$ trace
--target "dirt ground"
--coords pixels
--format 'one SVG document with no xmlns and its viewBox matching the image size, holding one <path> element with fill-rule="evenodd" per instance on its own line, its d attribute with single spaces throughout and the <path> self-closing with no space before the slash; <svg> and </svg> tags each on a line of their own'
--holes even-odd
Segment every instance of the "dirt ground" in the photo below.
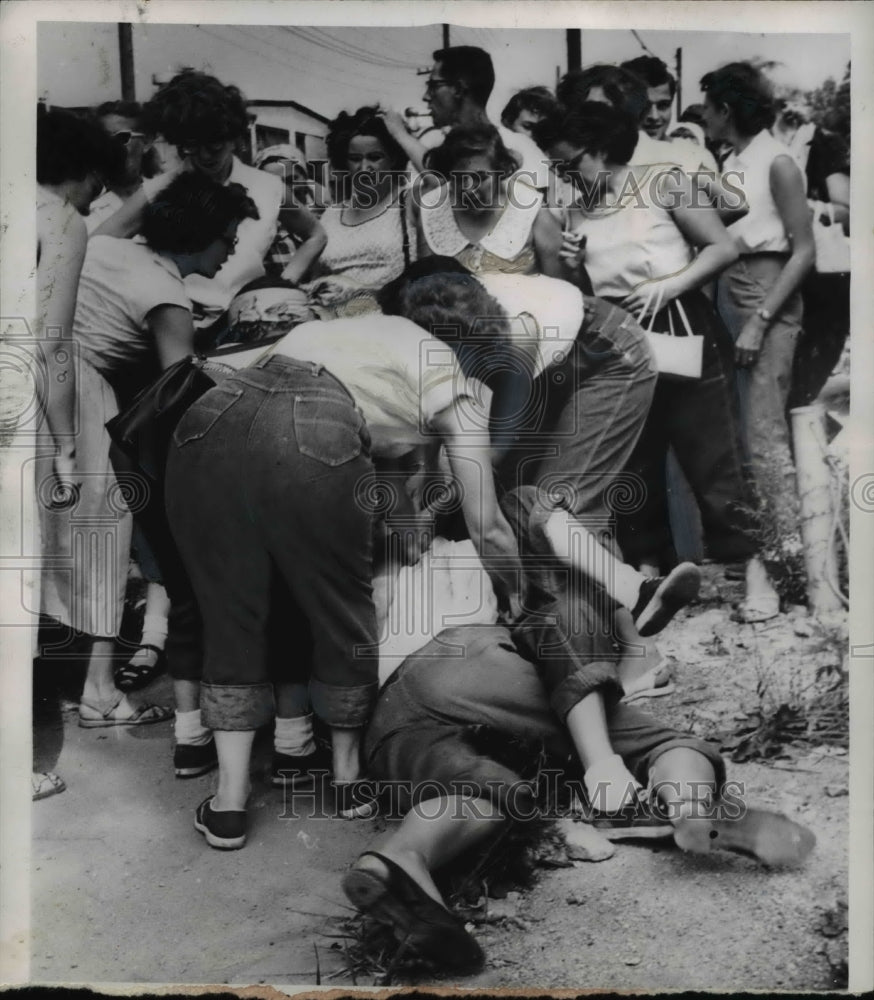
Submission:
<svg viewBox="0 0 874 1000">
<path fill-rule="evenodd" d="M 250 838 L 242 852 L 212 851 L 192 826 L 193 809 L 213 788 L 214 774 L 183 782 L 173 777 L 171 723 L 129 731 L 79 730 L 70 700 L 42 702 L 38 718 L 38 765 L 60 771 L 68 791 L 33 805 L 31 982 L 314 985 L 352 986 L 344 941 L 333 936 L 350 912 L 340 890 L 339 875 L 386 822 L 295 819 L 284 816 L 283 794 L 256 778 L 250 809 Z M 620 844 L 610 860 L 540 870 L 533 888 L 492 903 L 490 917 L 472 929 L 488 955 L 483 972 L 457 982 L 467 988 L 510 986 L 551 988 L 823 990 L 845 986 L 848 855 L 846 720 L 842 737 L 829 722 L 823 739 L 786 748 L 783 757 L 729 764 L 729 776 L 745 783 L 748 802 L 785 812 L 815 831 L 818 846 L 801 871 L 768 871 L 737 855 L 690 856 L 662 841 L 656 846 Z M 730 603 L 740 588 L 709 567 L 701 602 L 672 623 L 659 639 L 662 650 L 675 658 L 676 692 L 648 703 L 665 720 L 715 738 L 743 726 L 743 712 L 818 700 L 817 671 L 832 677 L 840 667 L 841 621 L 827 630 L 811 619 L 786 615 L 762 626 L 742 626 L 729 621 Z M 433 973 L 401 971 L 391 982 L 453 984 Z M 170 702 L 170 681 L 162 677 L 145 693 L 155 700 Z M 255 771 L 267 767 L 269 744 L 256 752 Z M 357 985 L 375 985 L 375 978 L 358 973 Z M 777 732 L 769 753 L 783 746 Z"/>
</svg>

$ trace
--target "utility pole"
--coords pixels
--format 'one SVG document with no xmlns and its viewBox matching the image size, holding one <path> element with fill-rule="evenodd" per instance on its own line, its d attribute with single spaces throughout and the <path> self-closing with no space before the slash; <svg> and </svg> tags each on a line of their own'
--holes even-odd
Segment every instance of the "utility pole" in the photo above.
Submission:
<svg viewBox="0 0 874 1000">
<path fill-rule="evenodd" d="M 675 54 L 676 74 L 677 85 L 676 90 L 676 116 L 678 121 L 683 110 L 682 97 L 682 48 L 678 47 Z"/>
<path fill-rule="evenodd" d="M 581 68 L 582 62 L 581 37 L 581 29 L 566 29 L 567 49 L 567 57 L 568 71 L 577 70 Z"/>
<path fill-rule="evenodd" d="M 121 89 L 122 99 L 126 101 L 136 101 L 135 91 L 134 60 L 131 23 L 118 23 L 118 29 Z"/>
<path fill-rule="evenodd" d="M 444 49 L 450 47 L 450 25 L 447 23 L 442 23 L 442 40 L 443 38 L 442 46 Z"/>
</svg>

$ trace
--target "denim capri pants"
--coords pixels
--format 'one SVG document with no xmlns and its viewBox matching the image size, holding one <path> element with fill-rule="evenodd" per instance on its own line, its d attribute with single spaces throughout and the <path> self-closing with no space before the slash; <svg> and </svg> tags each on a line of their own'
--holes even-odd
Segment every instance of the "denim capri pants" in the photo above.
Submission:
<svg viewBox="0 0 874 1000">
<path fill-rule="evenodd" d="M 356 500 L 373 476 L 369 435 L 364 419 L 346 388 L 322 366 L 276 355 L 231 376 L 202 396 L 186 413 L 176 429 L 168 461 L 165 493 L 169 521 L 196 596 L 204 624 L 204 663 L 201 705 L 204 725 L 217 730 L 255 730 L 273 718 L 273 680 L 308 683 L 313 709 L 330 727 L 353 728 L 366 724 L 377 692 L 376 622 L 372 594 L 372 514 Z M 286 629 L 284 648 L 270 650 L 276 621 L 299 622 L 302 615 L 308 622 L 313 646 L 299 647 L 297 626 Z"/>
</svg>

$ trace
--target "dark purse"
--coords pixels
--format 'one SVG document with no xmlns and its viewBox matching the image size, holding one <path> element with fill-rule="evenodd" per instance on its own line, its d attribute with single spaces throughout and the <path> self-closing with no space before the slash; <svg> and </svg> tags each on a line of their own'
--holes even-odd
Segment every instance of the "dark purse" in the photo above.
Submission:
<svg viewBox="0 0 874 1000">
<path fill-rule="evenodd" d="M 257 344 L 232 345 L 205 356 L 194 356 L 182 359 L 165 370 L 157 380 L 139 392 L 128 406 L 105 425 L 114 444 L 115 462 L 117 467 L 123 459 L 126 468 L 139 470 L 155 482 L 162 482 L 172 434 L 185 412 L 204 394 L 224 378 L 255 361 L 273 344 L 282 338 L 282 334 L 261 339 Z"/>
<path fill-rule="evenodd" d="M 110 420 L 106 426 L 112 440 L 132 465 L 156 482 L 162 480 L 172 433 L 187 409 L 206 392 L 216 384 L 216 380 L 204 371 L 197 358 L 189 357 L 177 362 L 164 371 L 156 381 L 142 390 L 125 409 Z"/>
</svg>

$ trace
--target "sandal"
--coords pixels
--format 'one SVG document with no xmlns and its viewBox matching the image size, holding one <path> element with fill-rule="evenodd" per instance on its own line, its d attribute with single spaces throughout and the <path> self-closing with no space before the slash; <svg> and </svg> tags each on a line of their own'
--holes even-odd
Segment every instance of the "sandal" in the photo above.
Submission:
<svg viewBox="0 0 874 1000">
<path fill-rule="evenodd" d="M 81 701 L 79 705 L 79 727 L 86 728 L 128 727 L 164 722 L 173 717 L 173 709 L 152 704 L 144 704 L 134 707 L 129 703 L 124 695 L 120 693 L 118 699 L 106 709 Z M 118 710 L 123 706 L 130 710 L 128 715 L 119 715 Z"/>
<path fill-rule="evenodd" d="M 755 624 L 771 620 L 780 614 L 780 597 L 776 594 L 764 594 L 757 597 L 747 598 L 740 602 L 736 610 L 731 617 L 733 621 L 745 624 Z"/>
<path fill-rule="evenodd" d="M 115 682 L 120 691 L 135 691 L 145 687 L 166 670 L 166 660 L 165 651 L 156 645 L 149 643 L 141 643 L 129 662 L 115 671 Z M 143 650 L 156 654 L 155 661 L 149 664 L 137 664 L 132 661 Z"/>
<path fill-rule="evenodd" d="M 52 772 L 32 772 L 32 801 L 36 801 L 42 799 L 58 794 L 66 790 L 66 784 L 58 775 Z"/>
<path fill-rule="evenodd" d="M 657 665 L 629 683 L 624 689 L 625 694 L 621 701 L 628 704 L 639 699 L 661 697 L 673 693 L 676 689 L 676 685 L 671 682 L 671 675 L 672 661 L 667 657 L 662 657 Z"/>
<path fill-rule="evenodd" d="M 370 915 L 378 922 L 392 927 L 397 939 L 434 963 L 457 972 L 473 972 L 483 964 L 484 957 L 481 947 L 467 931 L 462 920 L 430 896 L 396 863 L 378 852 L 366 851 L 360 857 L 372 856 L 384 865 L 388 873 L 385 877 L 372 869 L 354 868 L 342 877 L 342 887 L 346 896 L 357 909 Z"/>
</svg>

